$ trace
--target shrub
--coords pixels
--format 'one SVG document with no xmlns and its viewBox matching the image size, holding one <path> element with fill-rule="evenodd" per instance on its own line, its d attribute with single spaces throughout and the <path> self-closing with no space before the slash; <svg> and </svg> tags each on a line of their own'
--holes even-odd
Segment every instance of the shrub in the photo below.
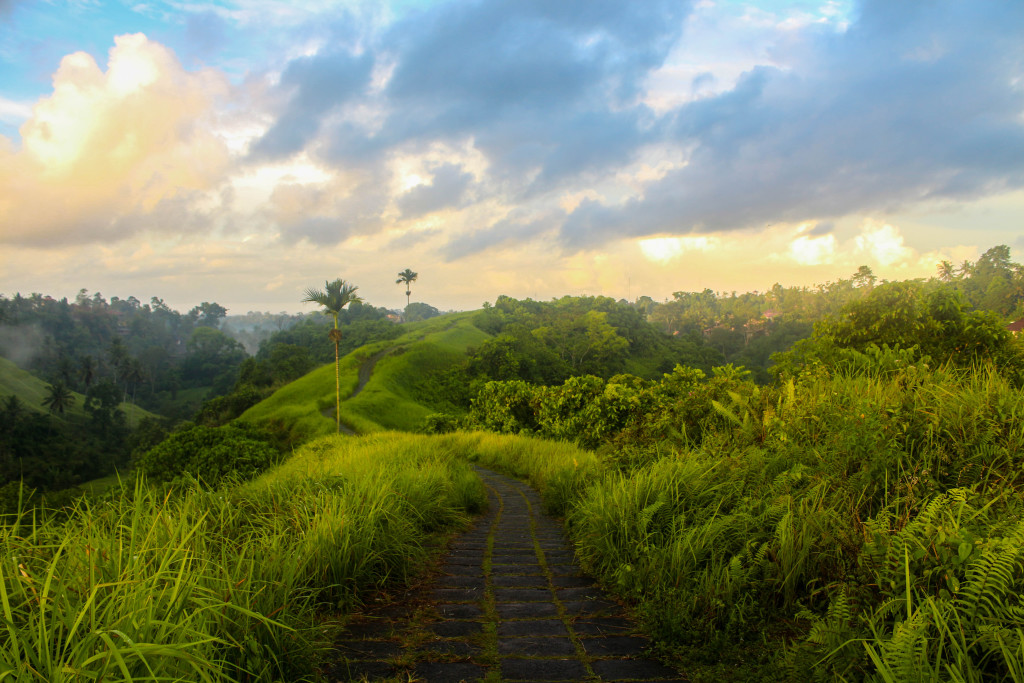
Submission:
<svg viewBox="0 0 1024 683">
<path fill-rule="evenodd" d="M 165 440 L 142 454 L 135 462 L 136 467 L 153 481 L 169 481 L 188 476 L 198 479 L 213 487 L 229 475 L 241 478 L 249 478 L 265 470 L 277 460 L 279 455 L 255 430 L 234 426 L 228 426 L 213 428 L 200 425 L 194 425 L 173 434 Z"/>
</svg>

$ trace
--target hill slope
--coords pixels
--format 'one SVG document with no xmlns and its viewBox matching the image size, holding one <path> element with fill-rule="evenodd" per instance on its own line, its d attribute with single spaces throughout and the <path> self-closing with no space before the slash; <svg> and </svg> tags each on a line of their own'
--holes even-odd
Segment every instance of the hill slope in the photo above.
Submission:
<svg viewBox="0 0 1024 683">
<path fill-rule="evenodd" d="M 400 337 L 363 346 L 341 359 L 340 368 L 342 403 L 341 414 L 342 425 L 352 432 L 367 433 L 385 429 L 412 430 L 427 416 L 447 407 L 437 400 L 432 384 L 434 376 L 464 359 L 468 348 L 479 344 L 490 336 L 470 323 L 473 313 L 457 313 L 407 325 L 407 332 Z M 248 409 L 239 419 L 244 422 L 267 425 L 286 432 L 293 444 L 334 431 L 335 388 L 333 363 L 315 370 L 282 388 L 263 401 Z"/>
<path fill-rule="evenodd" d="M 0 357 L 0 396 L 14 395 L 29 409 L 39 412 L 49 412 L 42 404 L 48 393 L 47 389 L 48 383 L 25 370 L 6 358 Z M 127 417 L 130 425 L 135 425 L 142 417 L 157 417 L 152 413 L 131 403 L 121 403 L 120 407 Z M 84 408 L 86 396 L 73 391 L 74 402 L 67 412 L 67 418 L 87 420 L 89 415 Z"/>
</svg>

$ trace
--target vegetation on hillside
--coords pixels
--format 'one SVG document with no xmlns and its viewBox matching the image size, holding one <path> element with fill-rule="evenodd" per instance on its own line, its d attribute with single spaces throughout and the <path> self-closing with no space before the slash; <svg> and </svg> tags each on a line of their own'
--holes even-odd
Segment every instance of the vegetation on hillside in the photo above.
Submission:
<svg viewBox="0 0 1024 683">
<path fill-rule="evenodd" d="M 383 322 L 381 310 L 352 305 L 348 323 L 381 336 L 318 370 L 325 326 L 308 320 L 279 333 L 242 367 L 233 389 L 165 440 L 159 426 L 141 424 L 134 462 L 150 483 L 125 484 L 58 514 L 9 516 L 0 548 L 0 605 L 8 624 L 0 654 L 10 671 L 62 675 L 239 680 L 311 680 L 325 617 L 391 580 L 405 580 L 422 560 L 431 535 L 458 525 L 484 502 L 482 488 L 466 462 L 479 462 L 532 480 L 550 512 L 565 516 L 581 562 L 635 606 L 663 653 L 682 665 L 691 680 L 1023 681 L 1024 467 L 1024 347 L 1004 327 L 1022 312 L 1024 270 L 999 246 L 973 264 L 943 264 L 929 281 L 879 282 L 867 268 L 815 291 L 775 287 L 770 294 L 679 293 L 668 303 L 568 297 L 548 302 L 503 298 L 482 310 L 398 326 Z M 53 383 L 44 398 L 55 424 L 83 406 Z M 345 423 L 363 438 L 331 436 L 339 393 Z M 21 419 L 19 402 L 7 400 L 16 421 L 44 444 L 43 424 Z M 0 490 L 10 507 L 25 509 L 21 489 Z M 383 431 L 424 429 L 446 434 L 418 436 Z M 115 383 L 110 402 L 126 388 Z"/>
</svg>

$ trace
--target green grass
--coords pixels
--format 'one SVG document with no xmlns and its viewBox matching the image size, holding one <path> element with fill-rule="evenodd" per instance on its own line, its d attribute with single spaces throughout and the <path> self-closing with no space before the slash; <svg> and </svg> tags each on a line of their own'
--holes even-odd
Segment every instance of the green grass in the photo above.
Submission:
<svg viewBox="0 0 1024 683">
<path fill-rule="evenodd" d="M 756 392 L 757 401 L 734 392 L 714 409 L 718 419 L 703 421 L 700 445 L 685 447 L 646 443 L 651 455 L 629 463 L 611 450 L 583 461 L 563 444 L 561 453 L 535 439 L 505 440 L 480 436 L 473 457 L 512 474 L 529 477 L 556 511 L 564 509 L 578 556 L 585 568 L 635 605 L 646 629 L 693 681 L 742 680 L 1023 681 L 1024 629 L 1019 628 L 1024 584 L 1024 505 L 1024 393 L 989 367 L 966 370 L 909 365 L 899 368 L 810 373 L 791 385 Z"/>
<path fill-rule="evenodd" d="M 394 351 L 380 359 L 369 382 L 360 394 L 342 404 L 343 415 L 355 416 L 385 428 L 410 431 L 416 429 L 426 416 L 448 407 L 436 399 L 436 386 L 432 380 L 436 375 L 464 359 L 467 347 L 478 345 L 489 336 L 472 325 L 466 313 L 435 319 L 446 323 L 443 327 L 436 324 L 418 333 L 413 341 L 397 340 Z"/>
<path fill-rule="evenodd" d="M 0 357 L 0 396 L 14 395 L 28 408 L 37 412 L 50 413 L 43 403 L 48 395 L 48 383 L 25 370 L 6 358 Z M 89 415 L 85 410 L 85 396 L 77 392 L 71 392 L 74 399 L 65 416 L 53 415 L 58 419 L 64 419 L 82 421 L 89 419 Z M 134 404 L 122 402 L 119 407 L 125 414 L 129 425 L 136 425 L 143 417 L 156 417 L 156 415 Z"/>
<path fill-rule="evenodd" d="M 299 449 L 286 464 L 245 485 L 210 491 L 191 489 L 161 495 L 137 481 L 106 502 L 79 505 L 64 523 L 40 518 L 25 519 L 0 527 L 0 680 L 109 681 L 169 680 L 230 681 L 312 680 L 316 651 L 326 643 L 317 617 L 326 610 L 344 615 L 369 591 L 410 578 L 424 564 L 429 536 L 460 525 L 485 503 L 484 488 L 467 463 L 425 436 L 382 433 L 357 439 L 335 436 L 318 439 Z"/>
<path fill-rule="evenodd" d="M 466 349 L 483 341 L 487 335 L 471 325 L 469 313 L 447 315 L 408 325 L 402 337 L 361 347 L 341 359 L 341 422 L 358 433 L 370 433 L 384 429 L 415 430 L 426 416 L 440 410 L 431 376 L 464 359 Z M 239 419 L 246 422 L 268 425 L 288 433 L 293 443 L 334 432 L 335 380 L 333 362 L 315 370 L 282 388 L 263 401 L 247 410 Z M 382 352 L 368 383 L 357 396 L 349 398 L 358 386 L 360 367 L 371 357 Z"/>
</svg>

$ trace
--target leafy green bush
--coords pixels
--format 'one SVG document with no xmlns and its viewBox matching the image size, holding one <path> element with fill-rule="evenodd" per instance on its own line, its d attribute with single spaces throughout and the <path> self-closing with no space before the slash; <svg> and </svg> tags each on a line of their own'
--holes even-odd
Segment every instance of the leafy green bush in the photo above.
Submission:
<svg viewBox="0 0 1024 683">
<path fill-rule="evenodd" d="M 428 434 L 446 434 L 458 430 L 461 426 L 461 421 L 459 417 L 446 413 L 434 413 L 427 416 L 424 420 L 419 431 Z"/>
<path fill-rule="evenodd" d="M 162 442 L 140 455 L 134 463 L 138 470 L 154 481 L 170 481 L 188 476 L 199 480 L 210 486 L 215 486 L 226 477 L 250 478 L 271 466 L 279 457 L 279 453 L 264 440 L 254 429 L 236 426 L 211 427 L 193 425 L 174 433 Z"/>
</svg>

